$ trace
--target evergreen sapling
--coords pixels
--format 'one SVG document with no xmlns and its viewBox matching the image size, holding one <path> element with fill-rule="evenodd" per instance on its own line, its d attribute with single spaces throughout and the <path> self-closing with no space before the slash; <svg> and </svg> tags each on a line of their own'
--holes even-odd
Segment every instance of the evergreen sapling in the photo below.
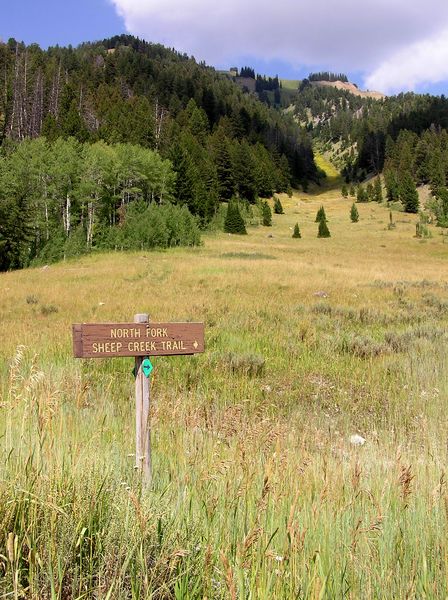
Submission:
<svg viewBox="0 0 448 600">
<path fill-rule="evenodd" d="M 228 233 L 237 234 L 247 234 L 245 225 L 244 220 L 241 215 L 239 208 L 238 203 L 234 201 L 230 201 L 228 205 L 227 212 L 224 224 L 224 232 Z"/>
<path fill-rule="evenodd" d="M 355 204 L 356 203 L 353 203 L 350 212 L 350 218 L 353 223 L 355 223 L 359 221 L 359 213 Z"/>
<path fill-rule="evenodd" d="M 301 238 L 301 234 L 300 229 L 298 223 L 296 223 L 294 227 L 294 232 L 293 230 L 292 238 Z"/>
<path fill-rule="evenodd" d="M 315 222 L 318 223 L 322 221 L 322 220 L 326 222 L 327 220 L 325 210 L 323 206 L 321 204 L 321 206 L 318 210 L 316 215 Z"/>
<path fill-rule="evenodd" d="M 269 205 L 267 201 L 262 202 L 262 222 L 263 226 L 268 226 L 266 227 L 272 226 L 272 213 Z"/>
<path fill-rule="evenodd" d="M 381 184 L 380 176 L 379 175 L 375 181 L 374 188 L 374 198 L 378 203 L 382 203 L 383 201 L 382 185 Z"/>
<path fill-rule="evenodd" d="M 318 238 L 327 238 L 331 237 L 327 224 L 325 220 L 321 220 L 319 223 L 318 230 Z"/>
<path fill-rule="evenodd" d="M 277 214 L 284 214 L 284 211 L 280 200 L 276 195 L 274 198 L 274 213 Z"/>
</svg>

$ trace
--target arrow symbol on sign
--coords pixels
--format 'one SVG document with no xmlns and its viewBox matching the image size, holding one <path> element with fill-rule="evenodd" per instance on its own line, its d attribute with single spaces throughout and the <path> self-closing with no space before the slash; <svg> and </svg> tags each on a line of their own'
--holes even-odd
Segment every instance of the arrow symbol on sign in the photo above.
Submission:
<svg viewBox="0 0 448 600">
<path fill-rule="evenodd" d="M 193 346 L 196 350 L 198 347 L 198 342 L 195 340 L 193 344 Z"/>
<path fill-rule="evenodd" d="M 153 366 L 149 358 L 145 358 L 142 362 L 142 369 L 145 376 L 148 377 L 151 373 L 153 369 Z"/>
</svg>

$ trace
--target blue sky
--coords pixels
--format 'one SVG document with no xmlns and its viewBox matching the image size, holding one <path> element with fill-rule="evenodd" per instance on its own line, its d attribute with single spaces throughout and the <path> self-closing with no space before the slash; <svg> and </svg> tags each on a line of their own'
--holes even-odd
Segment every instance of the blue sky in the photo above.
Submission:
<svg viewBox="0 0 448 600">
<path fill-rule="evenodd" d="M 0 7 L 8 5 L 7 9 L 2 10 L 3 15 L 0 21 L 0 36 L 5 42 L 10 36 L 27 43 L 36 43 L 45 48 L 51 45 L 77 45 L 81 42 L 105 38 L 115 34 L 125 32 L 125 28 L 123 20 L 117 13 L 112 3 L 106 0 L 18 0 L 11 2 L 0 0 Z"/>
<path fill-rule="evenodd" d="M 126 32 L 178 49 L 219 68 L 250 65 L 258 72 L 288 78 L 302 78 L 312 71 L 329 70 L 347 73 L 351 79 L 361 86 L 390 93 L 411 90 L 448 95 L 448 2 L 437 0 L 306 0 L 229 0 L 217 4 L 206 0 L 23 0 L 14 3 L 0 0 L 3 16 L 0 22 L 0 36 L 4 41 L 11 37 L 42 46 L 76 44 Z"/>
</svg>

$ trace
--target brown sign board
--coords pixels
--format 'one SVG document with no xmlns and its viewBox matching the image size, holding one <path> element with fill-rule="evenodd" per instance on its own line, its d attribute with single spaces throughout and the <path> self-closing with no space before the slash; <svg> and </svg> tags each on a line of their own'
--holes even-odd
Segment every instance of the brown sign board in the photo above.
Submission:
<svg viewBox="0 0 448 600">
<path fill-rule="evenodd" d="M 177 323 L 161 323 L 150 322 L 146 323 L 112 323 L 90 324 L 73 324 L 73 342 L 74 356 L 78 358 L 97 358 L 143 356 L 189 355 L 204 352 L 204 323 L 193 323 L 189 322 Z"/>
</svg>

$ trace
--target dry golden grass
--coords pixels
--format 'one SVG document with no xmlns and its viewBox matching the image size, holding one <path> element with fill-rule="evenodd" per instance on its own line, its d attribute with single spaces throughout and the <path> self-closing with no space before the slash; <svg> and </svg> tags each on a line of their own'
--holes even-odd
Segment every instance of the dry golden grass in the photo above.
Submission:
<svg viewBox="0 0 448 600">
<path fill-rule="evenodd" d="M 0 471 L 0 591 L 17 598 L 444 598 L 447 594 L 447 520 L 445 403 L 448 395 L 448 357 L 445 334 L 448 317 L 447 246 L 436 228 L 430 227 L 434 237 L 423 242 L 414 237 L 416 217 L 395 212 L 396 229 L 388 231 L 389 210 L 372 203 L 359 205 L 360 223 L 352 224 L 348 215 L 352 202 L 327 189 L 322 194 L 281 196 L 286 215 L 274 215 L 273 228 L 253 227 L 247 236 L 206 234 L 203 247 L 166 252 L 96 255 L 51 266 L 0 275 L 0 373 L 1 377 L 0 436 L 5 440 Z M 152 419 L 154 454 L 154 487 L 144 494 L 133 470 L 132 358 L 84 361 L 72 358 L 71 323 L 131 320 L 136 312 L 148 312 L 154 320 L 204 320 L 207 350 L 201 357 L 154 358 Z M 332 238 L 318 240 L 315 216 L 320 204 L 325 206 Z M 358 432 L 367 439 L 365 446 L 353 447 L 348 438 Z M 291 239 L 294 223 L 299 223 L 303 239 Z"/>
</svg>

